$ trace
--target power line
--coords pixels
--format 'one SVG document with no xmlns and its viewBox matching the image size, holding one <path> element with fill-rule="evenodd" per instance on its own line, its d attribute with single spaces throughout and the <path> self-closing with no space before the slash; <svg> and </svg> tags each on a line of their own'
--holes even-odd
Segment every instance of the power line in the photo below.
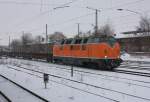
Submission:
<svg viewBox="0 0 150 102">
<path fill-rule="evenodd" d="M 89 16 L 89 15 L 93 15 L 95 13 L 90 13 L 83 15 L 72 18 L 65 21 L 54 24 L 50 25 L 52 26 L 55 26 L 64 24 L 78 19 Z"/>
<path fill-rule="evenodd" d="M 83 17 L 86 17 L 90 15 L 93 15 L 95 13 L 90 13 L 85 15 L 84 15 L 72 18 L 68 20 L 54 24 L 49 25 L 47 25 L 52 27 L 56 26 L 66 24 L 66 23 L 74 21 Z M 32 29 L 27 32 L 32 32 L 38 30 L 42 30 L 40 28 L 42 27 L 39 27 Z M 130 17 L 130 15 L 128 15 L 124 16 L 115 17 L 113 18 L 118 18 L 115 20 L 119 20 L 117 19 L 120 18 Z M 122 23 L 124 24 L 128 24 L 132 22 L 125 22 L 127 23 Z M 81 24 L 83 24 L 82 22 Z M 90 24 L 89 22 L 88 24 Z M 134 20 L 134 22 L 135 22 L 135 21 Z M 100 23 L 100 22 L 99 21 L 99 23 Z M 87 24 L 87 23 L 86 22 L 86 24 Z"/>
<path fill-rule="evenodd" d="M 117 5 L 107 8 L 97 8 L 100 9 L 103 11 L 112 10 L 117 8 L 121 6 L 121 7 L 124 6 L 128 6 L 134 4 L 139 3 L 143 1 L 146 1 L 144 0 L 138 0 L 130 2 L 129 2 Z M 74 7 L 79 8 L 85 8 L 87 7 L 77 5 Z"/>
<path fill-rule="evenodd" d="M 41 4 L 42 3 L 29 2 L 25 2 L 11 1 L 0 1 L 0 4 L 9 4 L 22 5 L 27 5 L 38 6 L 42 6 L 40 5 L 45 6 L 55 6 L 59 4 L 49 4 L 45 3 L 47 4 L 43 3 Z"/>
<path fill-rule="evenodd" d="M 127 5 L 138 3 L 142 1 L 145 1 L 143 0 L 137 0 L 133 2 L 129 2 L 124 4 L 122 4 L 109 8 L 104 9 L 106 10 L 111 10 L 117 7 Z M 33 17 L 32 17 L 31 21 L 32 20 L 35 18 L 37 18 L 37 17 L 42 15 L 43 16 L 42 14 L 45 14 L 52 11 L 51 9 L 50 11 L 46 11 L 37 15 Z M 74 2 L 73 1 L 66 3 L 59 6 L 64 6 L 72 3 Z M 76 1 L 78 0 L 74 0 Z M 102 11 L 104 11 L 103 9 Z M 20 24 L 19 23 L 19 25 L 20 25 Z"/>
<path fill-rule="evenodd" d="M 23 24 L 30 22 L 30 23 L 37 19 L 39 19 L 37 18 L 46 14 L 54 11 L 55 10 L 48 10 L 43 12 L 42 12 L 32 17 L 33 18 L 26 19 L 20 23 L 15 26 L 17 27 Z"/>
<path fill-rule="evenodd" d="M 117 8 L 121 6 L 122 7 L 123 6 L 127 6 L 138 3 L 146 0 L 137 0 L 135 1 L 134 1 L 122 4 L 118 5 L 108 8 L 104 9 L 105 10 L 112 10 Z M 103 11 L 103 10 L 102 9 L 102 11 Z"/>
<path fill-rule="evenodd" d="M 72 0 L 72 1 L 62 4 L 52 9 L 62 8 L 67 7 L 71 7 L 69 5 L 79 0 Z"/>
<path fill-rule="evenodd" d="M 137 1 L 130 2 L 123 4 L 122 4 L 116 6 L 112 6 L 114 7 L 103 9 L 106 10 L 111 10 L 120 6 L 125 6 L 133 4 L 138 3 L 142 1 L 145 1 L 143 0 L 135 0 Z M 47 11 L 46 11 L 39 14 L 35 16 L 30 19 L 29 20 L 28 22 L 32 20 L 33 21 L 34 20 L 38 18 L 40 16 L 42 16 L 47 13 L 53 11 L 51 10 Z M 51 26 L 55 26 L 59 24 L 60 26 L 60 23 L 62 24 L 63 22 L 63 24 L 69 22 L 70 22 L 79 18 L 81 17 L 79 17 L 75 18 L 77 17 L 70 19 L 66 21 L 62 22 L 50 25 Z M 60 5 L 61 6 L 67 5 L 73 3 L 74 1 L 78 1 L 77 0 L 73 0 L 69 2 L 64 4 Z M 21 25 L 25 23 L 23 23 L 18 24 Z M 26 23 L 25 20 L 24 22 Z M 41 4 L 40 3 L 40 5 L 41 5 Z M 102 11 L 103 11 L 103 10 L 102 9 Z M 34 18 L 35 18 L 35 19 L 34 19 Z"/>
<path fill-rule="evenodd" d="M 84 15 L 83 15 L 72 18 L 65 21 L 64 21 L 57 23 L 49 25 L 47 26 L 53 27 L 51 26 L 55 27 L 54 26 L 66 24 L 66 23 L 71 22 L 78 19 L 89 16 L 95 14 L 93 13 L 89 13 Z M 36 30 L 40 30 L 41 29 L 38 29 L 42 27 L 38 27 L 36 28 L 28 31 L 31 32 Z"/>
<path fill-rule="evenodd" d="M 57 9 L 50 9 L 52 10 L 48 10 L 40 13 L 34 16 L 33 17 L 23 21 L 15 26 L 17 27 L 21 25 L 29 22 L 29 20 L 31 24 L 31 20 L 33 23 L 33 20 L 39 19 L 37 18 L 46 14 L 54 11 L 55 10 Z M 64 6 L 64 7 L 77 1 L 79 0 L 72 0 L 72 1 L 58 6 L 54 8 L 60 8 Z M 42 3 L 39 5 L 42 6 L 44 4 Z"/>
<path fill-rule="evenodd" d="M 59 6 L 66 6 L 71 4 L 79 0 L 73 0 L 69 2 L 61 5 Z"/>
<path fill-rule="evenodd" d="M 65 24 L 69 22 L 73 21 L 77 19 L 79 19 L 83 17 L 85 17 L 92 14 L 93 15 L 95 13 L 91 13 L 89 14 L 88 14 L 81 16 L 73 18 L 70 19 L 65 21 L 61 22 L 55 24 L 49 25 L 48 26 L 52 27 Z M 40 30 L 41 26 L 30 30 L 27 32 L 31 32 L 41 30 L 41 28 Z M 132 22 L 128 22 L 122 24 L 128 24 L 134 22 L 137 22 L 135 21 L 132 21 Z M 130 16 L 128 15 L 124 16 L 121 16 L 117 18 L 123 17 Z M 82 22 L 81 24 L 83 24 Z M 88 24 L 90 24 L 89 22 Z M 86 22 L 86 24 L 87 24 L 87 23 Z"/>
</svg>

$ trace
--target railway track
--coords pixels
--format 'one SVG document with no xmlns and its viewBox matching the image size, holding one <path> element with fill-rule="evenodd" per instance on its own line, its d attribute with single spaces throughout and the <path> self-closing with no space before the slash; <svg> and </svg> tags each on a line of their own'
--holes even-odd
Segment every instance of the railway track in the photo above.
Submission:
<svg viewBox="0 0 150 102">
<path fill-rule="evenodd" d="M 126 82 L 128 80 L 133 82 L 133 83 L 130 82 L 131 85 L 134 85 L 148 88 L 150 87 L 146 85 L 142 85 L 142 83 L 149 84 L 150 84 L 150 81 L 146 81 L 135 79 L 128 78 L 120 76 L 121 77 L 109 75 L 100 73 L 92 72 L 96 70 L 92 69 L 89 69 L 93 71 L 86 71 L 88 70 L 84 71 L 86 70 L 82 70 L 86 68 L 82 68 L 78 67 L 80 68 L 76 68 L 72 69 L 75 71 L 73 72 L 77 74 L 81 73 L 85 73 L 87 76 L 96 75 L 97 75 L 101 77 L 101 79 L 112 81 L 115 81 L 116 82 L 129 84 L 130 83 Z M 53 68 L 54 67 L 53 65 L 55 65 L 55 68 L 59 69 L 57 70 L 61 69 L 64 69 L 64 72 L 66 69 L 66 72 L 70 73 L 71 69 L 70 66 L 66 66 L 64 65 L 62 66 L 55 64 L 52 65 L 50 65 L 46 66 L 49 67 Z M 125 72 L 121 71 L 123 72 L 119 71 L 121 72 L 114 72 L 117 73 L 122 73 L 127 74 L 140 76 L 149 77 L 149 74 L 148 76 L 146 72 L 146 75 L 142 73 L 142 74 L 137 73 L 133 72 L 133 71 L 129 73 L 130 72 Z M 37 68 L 40 72 L 40 66 L 39 66 L 35 64 L 36 65 L 29 63 L 27 64 L 23 62 L 23 64 L 21 61 L 21 64 L 28 65 L 30 64 L 32 66 L 38 67 Z M 123 81 L 112 79 L 105 78 L 106 77 L 115 78 L 119 79 L 117 78 L 121 79 L 125 80 Z M 48 63 L 44 61 L 39 61 L 37 62 L 41 62 Z M 138 82 L 138 84 L 134 83 L 134 82 Z M 32 61 L 31 59 L 30 61 Z M 102 78 L 103 76 L 104 78 Z"/>
<path fill-rule="evenodd" d="M 83 89 L 79 88 L 69 85 L 63 83 L 55 80 L 50 79 L 49 81 L 54 82 L 54 83 L 69 87 L 73 89 L 78 90 L 78 91 L 90 94 L 96 96 L 106 99 L 107 99 L 114 102 L 120 102 L 116 100 L 115 99 L 104 96 L 99 94 L 88 91 Z M 42 78 L 44 77 L 39 76 L 41 75 L 37 75 L 34 73 L 34 74 L 29 72 L 23 71 L 12 67 L 8 67 L 8 68 L 21 72 L 28 74 L 32 76 L 36 76 L 36 77 L 44 79 Z M 74 82 L 81 83 L 78 81 L 76 81 L 69 79 L 58 76 L 48 74 L 50 75 L 50 76 L 62 79 L 64 79 Z M 31 70 L 28 71 L 34 72 L 42 74 L 44 73 L 42 72 Z M 26 68 L 21 68 L 24 69 Z M 27 68 L 26 70 L 28 70 Z"/>
<path fill-rule="evenodd" d="M 1 90 L 0 92 L 0 102 L 12 102 Z"/>
<path fill-rule="evenodd" d="M 120 68 L 113 71 L 114 72 L 128 74 L 135 75 L 147 77 L 150 77 L 150 73 L 139 72 L 133 71 L 124 70 L 120 69 L 123 68 L 121 67 Z M 150 68 L 143 68 L 135 67 L 125 66 L 127 67 L 123 67 L 124 68 L 129 69 L 142 70 L 146 70 L 150 71 Z M 83 71 L 76 69 L 74 69 L 74 71 L 79 72 L 87 73 L 91 74 L 98 75 L 97 73 L 93 73 L 88 71 Z M 59 67 L 55 67 L 61 69 L 71 70 L 71 68 Z M 43 61 L 42 60 L 42 62 L 43 62 Z M 32 64 L 32 66 L 33 66 L 33 65 Z M 37 66 L 37 65 L 36 64 L 36 66 Z M 92 69 L 91 68 L 91 70 L 92 70 Z M 100 74 L 99 73 L 99 75 L 100 75 Z"/>
<path fill-rule="evenodd" d="M 93 74 L 92 75 L 98 75 L 99 78 L 99 75 L 101 79 L 111 81 L 120 83 L 129 84 L 128 82 L 124 81 L 119 81 L 119 80 L 104 78 L 107 77 L 113 77 L 118 79 L 118 77 L 107 75 L 103 74 L 99 74 L 95 73 L 97 74 L 90 72 L 82 71 L 74 69 L 75 72 L 73 73 L 78 74 L 82 75 L 80 73 L 83 72 L 81 73 L 87 74 L 83 76 L 85 76 L 92 77 L 89 75 Z M 150 84 L 150 82 L 137 80 L 125 78 L 119 78 L 122 79 L 138 82 L 148 84 Z M 26 70 L 37 71 L 43 72 L 41 71 L 43 70 L 38 69 L 34 70 L 36 69 L 30 69 L 23 67 L 19 66 L 15 66 Z M 130 82 L 131 85 L 140 86 L 141 87 L 150 88 L 149 86 L 140 84 L 132 83 Z M 22 71 L 21 70 L 10 67 L 7 67 L 18 71 Z M 65 70 L 67 71 L 64 71 L 70 73 L 70 69 L 66 68 Z M 28 74 L 33 75 L 33 74 L 25 72 Z M 81 72 L 79 73 L 77 72 Z M 94 77 L 96 76 L 92 76 Z"/>
<path fill-rule="evenodd" d="M 128 69 L 141 70 L 150 71 L 150 66 L 145 66 L 147 67 L 143 66 L 134 66 L 124 65 L 126 66 L 121 66 L 118 68 L 124 68 Z"/>
<path fill-rule="evenodd" d="M 125 70 L 118 69 L 114 70 L 114 72 L 126 74 L 136 75 L 139 76 L 150 77 L 150 73 L 147 73 L 134 71 Z"/>
<path fill-rule="evenodd" d="M 47 73 L 45 73 L 52 77 L 55 77 L 56 78 L 65 80 L 80 84 L 95 88 L 104 90 L 116 93 L 125 95 L 131 97 L 132 97 L 143 100 L 148 101 L 150 101 L 150 99 L 148 98 L 146 98 L 134 95 L 119 91 L 111 89 L 106 88 L 104 87 L 98 86 L 91 84 L 83 82 L 82 82 L 75 80 L 74 80 L 67 78 L 55 75 Z M 34 70 L 23 67 L 20 67 L 20 68 L 28 70 L 32 72 L 35 72 L 40 74 L 44 74 L 44 72 Z M 102 97 L 103 97 L 108 99 L 112 101 L 119 102 L 119 101 L 113 99 L 103 96 L 102 96 L 98 94 L 96 95 Z M 66 85 L 73 88 L 87 92 L 85 90 L 79 89 L 75 87 L 67 85 L 68 84 L 63 84 Z M 53 81 L 57 83 L 61 84 L 63 83 L 60 83 L 56 81 L 52 80 Z M 86 93 L 90 93 L 94 94 L 96 93 L 88 92 Z M 13 69 L 17 70 L 18 69 L 12 68 Z M 35 76 L 37 76 L 36 74 Z"/>
<path fill-rule="evenodd" d="M 112 71 L 114 72 L 128 74 L 135 75 L 147 77 L 150 77 L 150 73 L 139 72 L 133 71 L 124 70 L 118 69 L 120 70 L 116 69 L 118 70 Z M 150 66 L 150 65 L 148 66 L 149 65 L 145 66 L 141 66 L 144 67 L 149 67 L 149 68 L 139 68 L 139 66 L 137 67 L 133 66 L 135 67 L 132 66 L 124 65 L 123 69 L 124 68 L 129 69 L 142 70 L 150 71 Z M 150 62 L 146 62 L 140 61 L 142 62 L 138 61 L 132 61 L 128 63 L 132 63 L 145 64 L 150 64 L 150 63 Z M 89 72 L 77 70 L 75 69 L 74 71 L 87 73 L 91 73 Z M 64 68 L 63 69 L 71 70 L 72 69 Z M 41 61 L 39 62 L 43 62 L 45 61 Z M 96 74 L 95 72 L 94 74 Z M 122 67 L 122 66 L 121 65 L 121 67 Z M 57 68 L 58 68 L 58 67 L 57 66 Z"/>
<path fill-rule="evenodd" d="M 122 71 L 116 73 L 121 73 L 135 75 L 147 77 L 150 77 L 149 75 L 146 75 L 149 73 L 138 73 L 140 72 L 136 73 L 132 71 L 131 73 L 131 71 L 125 72 L 120 72 Z M 121 91 L 121 93 L 117 91 L 113 90 L 111 90 L 109 91 L 117 92 L 121 94 L 122 94 L 133 97 L 138 98 L 145 100 L 146 100 L 150 101 L 150 99 L 143 98 L 139 96 L 135 96 L 131 94 L 122 93 Z M 80 72 L 97 75 L 102 75 L 97 73 L 85 71 L 75 68 L 74 71 L 79 72 Z M 51 76 L 64 79 L 65 80 L 72 81 L 73 80 L 67 79 L 65 77 L 65 79 L 63 77 L 59 76 L 55 75 L 57 76 L 49 74 Z M 94 86 L 90 84 L 84 83 L 81 84 L 85 84 L 85 85 L 97 88 L 102 88 L 104 87 Z M 70 70 L 69 66 L 68 68 L 64 66 L 65 67 L 61 67 L 57 66 L 57 68 L 62 69 L 64 69 L 70 71 Z M 40 72 L 40 71 L 32 69 L 29 69 L 30 71 L 39 72 Z M 69 86 L 65 84 L 66 86 L 71 87 L 76 89 L 76 87 Z M 150 82 L 145 82 L 143 81 L 143 83 L 150 83 Z M 56 82 L 56 83 L 61 84 L 63 83 Z M 78 89 L 78 90 L 85 91 L 85 90 Z M 23 68 L 22 66 L 23 69 L 27 69 L 28 70 L 28 68 Z M 55 82 L 55 80 L 50 80 L 53 81 Z M 36 65 L 35 65 L 36 67 L 38 66 Z M 76 82 L 74 79 L 73 82 L 75 81 Z M 108 76 L 110 75 L 105 75 Z M 139 80 L 134 80 L 137 81 Z M 141 82 L 142 82 L 142 81 L 138 81 Z M 96 93 L 91 93 L 94 94 Z M 32 66 L 34 66 L 33 64 Z M 16 70 L 18 70 L 17 68 Z M 41 73 L 43 73 L 42 71 Z M 32 72 L 31 74 L 33 74 Z"/>
<path fill-rule="evenodd" d="M 96 71 L 93 69 L 88 69 L 92 71 L 90 71 L 81 70 L 86 68 L 82 68 L 78 67 L 80 68 L 74 68 L 73 71 L 79 73 L 77 72 L 82 73 L 93 75 L 96 75 L 106 77 L 113 77 L 118 79 L 118 77 L 116 76 L 107 75 L 99 73 L 92 72 L 93 70 Z M 149 77 L 149 75 L 147 75 L 148 73 L 145 75 L 143 75 L 143 72 L 141 76 L 139 73 L 132 72 L 128 73 L 130 72 L 126 73 L 128 72 L 122 72 L 124 71 L 120 72 L 122 71 L 118 72 L 120 71 L 116 72 L 118 71 L 114 72 L 116 71 L 112 71 L 110 72 L 121 73 L 128 74 L 140 76 Z M 121 77 L 119 77 L 119 79 L 123 79 L 132 81 L 145 83 L 150 84 L 150 82 L 149 81 L 145 81 L 133 79 Z M 60 66 L 61 65 L 53 64 L 57 66 L 54 67 L 58 69 L 63 69 L 68 71 L 69 73 L 71 70 L 71 68 L 66 68 L 71 66 L 64 66 L 66 65 Z M 31 66 L 35 66 L 39 68 L 40 68 L 40 67 L 36 65 L 30 64 Z M 51 65 L 48 65 L 48 67 L 52 67 L 51 68 L 55 66 Z M 27 65 L 26 63 L 22 63 L 20 64 Z M 44 61 L 39 61 L 42 62 Z"/>
<path fill-rule="evenodd" d="M 124 61 L 124 63 L 132 63 L 145 64 L 150 64 L 150 62 L 144 61 Z"/>
<path fill-rule="evenodd" d="M 115 69 L 115 72 L 127 74 L 138 75 L 139 76 L 150 77 L 150 64 L 146 65 L 141 64 L 141 62 L 139 65 L 139 62 L 134 65 L 130 63 L 125 64 L 127 63 L 125 63 L 120 66 L 119 67 Z"/>
<path fill-rule="evenodd" d="M 9 102 L 49 102 L 49 101 L 40 96 L 26 88 L 13 81 L 6 77 L 0 74 L 0 79 L 2 79 L 6 81 L 0 84 L 0 90 L 3 90 L 3 92 L 0 92 L 1 95 Z M 9 91 L 4 87 L 6 86 L 9 90 Z M 14 97 L 18 96 L 19 97 L 18 99 Z M 14 96 L 13 92 L 14 90 L 15 94 Z"/>
</svg>

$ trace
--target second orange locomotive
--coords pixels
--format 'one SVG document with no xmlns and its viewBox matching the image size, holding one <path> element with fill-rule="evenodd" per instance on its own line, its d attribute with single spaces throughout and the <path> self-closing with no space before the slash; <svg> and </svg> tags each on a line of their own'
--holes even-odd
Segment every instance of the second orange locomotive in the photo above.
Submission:
<svg viewBox="0 0 150 102">
<path fill-rule="evenodd" d="M 69 39 L 65 39 L 57 43 L 53 46 L 53 58 L 54 62 L 57 62 L 66 64 L 81 65 L 93 67 L 103 69 L 107 69 L 111 70 L 116 67 L 120 65 L 120 46 L 118 42 L 116 41 L 114 37 L 90 37 L 88 38 L 83 38 Z"/>
</svg>

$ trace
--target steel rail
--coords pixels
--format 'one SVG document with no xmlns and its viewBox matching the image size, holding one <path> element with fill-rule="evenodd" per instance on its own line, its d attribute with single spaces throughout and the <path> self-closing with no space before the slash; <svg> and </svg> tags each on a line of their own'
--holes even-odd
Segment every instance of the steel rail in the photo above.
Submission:
<svg viewBox="0 0 150 102">
<path fill-rule="evenodd" d="M 20 88 L 28 92 L 32 95 L 36 97 L 45 102 L 51 102 L 49 101 L 46 99 L 45 99 L 42 97 L 33 92 L 26 88 L 20 85 L 6 77 L 1 74 L 0 75 L 0 76 L 14 84 Z"/>
<path fill-rule="evenodd" d="M 3 97 L 9 102 L 12 102 L 1 90 L 0 93 L 2 96 Z"/>
<path fill-rule="evenodd" d="M 111 77 L 117 78 L 119 77 L 109 75 L 106 75 L 98 73 L 91 72 L 87 71 L 83 71 L 79 70 L 77 68 L 73 70 L 77 72 L 88 73 L 89 74 L 102 76 Z M 139 82 L 146 83 L 150 84 L 150 82 L 147 81 L 137 80 L 126 78 L 120 77 L 118 78 L 122 79 L 134 81 Z M 57 66 L 55 68 L 68 70 L 72 70 L 69 68 L 61 67 L 57 67 Z M 48 62 L 42 61 L 38 61 L 37 59 L 38 62 L 42 62 L 46 63 Z M 37 66 L 38 65 L 31 65 L 33 66 Z M 23 63 L 21 63 L 25 65 L 27 64 Z M 59 64 L 55 64 L 53 65 L 58 65 Z M 51 65 L 50 67 L 52 67 Z M 133 75 L 132 73 L 131 75 Z M 40 66 L 38 66 L 38 67 L 39 67 Z M 91 70 L 92 70 L 92 69 L 91 68 Z M 93 68 L 93 70 L 94 70 L 94 69 Z M 120 71 L 120 73 L 121 73 L 121 72 Z M 127 74 L 127 73 L 126 72 L 126 74 Z M 129 73 L 128 72 L 128 74 L 129 74 Z M 135 74 L 134 73 L 134 75 L 135 75 Z"/>
<path fill-rule="evenodd" d="M 74 71 L 77 71 L 77 72 L 83 72 L 84 73 L 94 74 L 94 75 L 101 75 L 101 76 L 114 77 L 115 78 L 115 76 L 105 75 L 104 74 L 97 74 L 98 73 L 88 72 L 88 71 L 80 71 L 80 70 L 76 70 L 75 68 Z M 135 80 L 134 79 L 129 79 L 129 78 L 120 78 L 120 79 L 132 80 L 132 81 L 136 81 L 136 82 L 142 82 L 142 83 L 150 83 L 150 82 L 147 81 Z M 124 74 L 139 75 L 139 74 L 136 73 L 131 73 L 131 72 L 130 73 L 128 72 L 128 73 L 126 72 L 126 73 L 124 72 Z M 60 69 L 72 70 L 68 68 L 64 68 L 64 67 L 56 67 L 56 68 L 60 68 Z M 42 61 L 39 61 L 39 60 L 34 60 L 34 61 L 38 61 L 38 62 L 44 62 L 44 63 L 48 63 L 46 61 L 43 61 L 43 60 Z M 121 71 L 119 72 L 119 71 L 114 71 L 114 72 L 123 73 L 123 71 Z M 149 75 L 140 75 L 141 76 L 149 77 Z M 14 58 L 14 59 L 18 59 L 18 58 Z M 28 60 L 28 61 L 32 61 L 32 60 Z M 26 59 L 23 59 L 23 60 L 26 60 Z M 32 66 L 35 66 L 35 65 L 32 65 Z M 55 64 L 56 66 L 57 64 Z M 118 78 L 117 76 L 116 78 Z M 20 58 L 19 59 L 20 59 Z M 22 58 L 21 58 L 22 59 Z M 135 61 L 136 62 L 136 61 Z M 149 63 L 150 63 L 150 62 Z M 140 73 L 140 72 L 139 72 Z"/>
<path fill-rule="evenodd" d="M 139 76 L 150 77 L 150 73 L 139 72 L 126 70 L 117 69 L 112 72 L 114 72 L 127 74 L 135 75 Z"/>
<path fill-rule="evenodd" d="M 49 80 L 51 81 L 58 84 L 61 84 L 74 89 L 87 93 L 97 96 L 110 100 L 116 102 L 120 102 L 118 101 L 107 97 L 94 93 L 81 89 L 75 87 L 65 84 L 58 82 L 54 80 Z M 20 70 L 16 69 L 17 68 L 7 67 L 13 69 L 14 70 L 22 72 L 28 74 L 32 76 L 36 76 L 36 77 L 44 79 L 43 78 L 43 77 L 30 73 Z"/>
<path fill-rule="evenodd" d="M 89 86 L 96 88 L 105 90 L 118 93 L 122 94 L 133 97 L 140 99 L 141 99 L 145 100 L 150 101 L 150 99 L 149 98 L 145 98 L 143 97 L 137 96 L 130 94 L 118 91 L 106 88 L 94 85 L 82 82 L 70 79 L 59 76 L 47 73 L 45 74 L 49 74 L 47 75 L 54 77 L 61 79 L 62 79 L 70 81 L 81 84 Z M 41 71 L 37 71 L 32 69 L 30 69 L 24 67 L 20 67 L 19 65 L 20 68 L 28 70 L 39 73 L 43 74 L 45 73 Z"/>
</svg>

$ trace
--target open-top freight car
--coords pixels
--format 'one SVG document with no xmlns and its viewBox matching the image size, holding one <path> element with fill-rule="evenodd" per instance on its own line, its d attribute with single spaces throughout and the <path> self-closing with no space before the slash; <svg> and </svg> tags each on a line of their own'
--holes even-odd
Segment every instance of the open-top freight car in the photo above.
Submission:
<svg viewBox="0 0 150 102">
<path fill-rule="evenodd" d="M 14 57 L 20 57 L 28 59 L 43 59 L 48 61 L 49 62 L 51 61 L 52 63 L 52 53 L 53 53 L 52 51 L 53 47 L 53 43 L 48 43 L 50 44 L 41 43 L 43 44 L 31 44 L 16 46 L 11 49 L 11 52 L 8 53 L 9 56 Z"/>
</svg>

